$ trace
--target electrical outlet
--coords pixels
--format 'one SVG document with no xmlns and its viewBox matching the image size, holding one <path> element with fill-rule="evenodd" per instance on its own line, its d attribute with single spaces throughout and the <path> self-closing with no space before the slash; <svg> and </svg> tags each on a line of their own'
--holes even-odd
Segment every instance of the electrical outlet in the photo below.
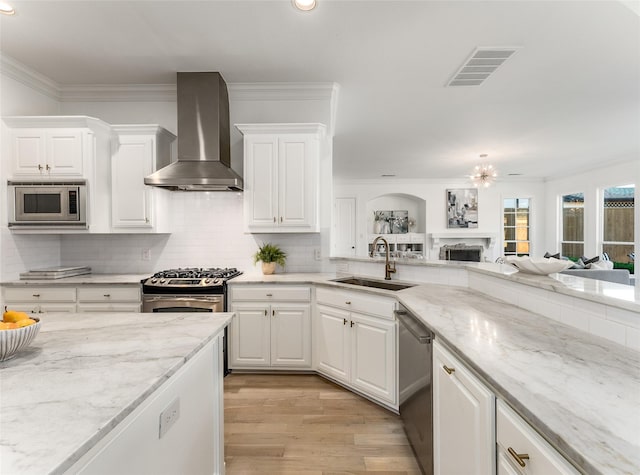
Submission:
<svg viewBox="0 0 640 475">
<path fill-rule="evenodd" d="M 314 257 L 317 261 L 321 260 L 321 253 L 320 249 L 314 249 Z"/>
<path fill-rule="evenodd" d="M 147 261 L 149 261 L 151 257 L 151 253 L 150 249 L 143 249 L 142 252 L 142 260 Z"/>
<path fill-rule="evenodd" d="M 179 419 L 180 413 L 180 409 L 179 398 L 175 398 L 160 414 L 159 419 L 159 438 L 162 438 L 166 433 L 175 423 Z"/>
</svg>

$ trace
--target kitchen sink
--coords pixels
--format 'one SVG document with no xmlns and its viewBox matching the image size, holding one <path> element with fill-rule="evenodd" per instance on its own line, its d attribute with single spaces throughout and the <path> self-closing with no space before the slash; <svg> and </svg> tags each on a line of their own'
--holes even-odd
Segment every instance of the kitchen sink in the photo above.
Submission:
<svg viewBox="0 0 640 475">
<path fill-rule="evenodd" d="M 366 287 L 389 290 L 393 291 L 397 291 L 409 288 L 415 286 L 412 284 L 405 284 L 374 280 L 353 277 L 344 278 L 334 279 L 331 281 L 342 283 Z"/>
</svg>

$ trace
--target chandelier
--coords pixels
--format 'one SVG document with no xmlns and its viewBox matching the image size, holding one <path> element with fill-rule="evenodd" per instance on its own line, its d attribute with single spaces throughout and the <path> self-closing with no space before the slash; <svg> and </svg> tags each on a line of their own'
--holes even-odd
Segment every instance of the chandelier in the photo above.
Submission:
<svg viewBox="0 0 640 475">
<path fill-rule="evenodd" d="M 475 187 L 488 187 L 494 182 L 497 177 L 497 172 L 492 165 L 488 164 L 484 164 L 475 166 L 474 170 L 470 177 Z M 483 154 L 479 157 L 483 159 L 489 155 Z"/>
</svg>

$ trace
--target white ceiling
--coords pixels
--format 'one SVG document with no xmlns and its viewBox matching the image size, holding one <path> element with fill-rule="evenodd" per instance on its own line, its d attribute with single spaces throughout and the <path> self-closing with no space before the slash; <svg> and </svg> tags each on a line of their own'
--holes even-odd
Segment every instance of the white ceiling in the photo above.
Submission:
<svg viewBox="0 0 640 475">
<path fill-rule="evenodd" d="M 309 13 L 296 12 L 289 1 L 39 1 L 13 0 L 17 15 L 1 18 L 1 51 L 60 84 L 174 84 L 176 71 L 220 71 L 229 83 L 272 82 L 337 82 L 340 86 L 334 144 L 334 174 L 342 178 L 376 178 L 385 173 L 401 178 L 453 178 L 467 175 L 485 152 L 504 178 L 513 173 L 535 178 L 566 174 L 621 160 L 640 159 L 640 19 L 634 2 L 602 1 L 370 1 L 318 0 L 318 9 Z M 521 49 L 481 86 L 450 88 L 444 86 L 477 46 L 515 46 Z"/>
</svg>

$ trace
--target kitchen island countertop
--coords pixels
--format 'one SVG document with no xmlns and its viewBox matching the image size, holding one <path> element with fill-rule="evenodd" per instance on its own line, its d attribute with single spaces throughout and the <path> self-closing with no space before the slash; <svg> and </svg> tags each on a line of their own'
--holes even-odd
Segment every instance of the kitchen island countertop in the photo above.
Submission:
<svg viewBox="0 0 640 475">
<path fill-rule="evenodd" d="M 131 413 L 225 328 L 231 319 L 231 313 L 202 314 L 198 313 L 85 313 L 79 314 L 48 314 L 41 316 L 42 328 L 32 344 L 10 360 L 0 363 L 1 392 L 0 409 L 0 474 L 28 474 L 63 473 Z"/>
</svg>

